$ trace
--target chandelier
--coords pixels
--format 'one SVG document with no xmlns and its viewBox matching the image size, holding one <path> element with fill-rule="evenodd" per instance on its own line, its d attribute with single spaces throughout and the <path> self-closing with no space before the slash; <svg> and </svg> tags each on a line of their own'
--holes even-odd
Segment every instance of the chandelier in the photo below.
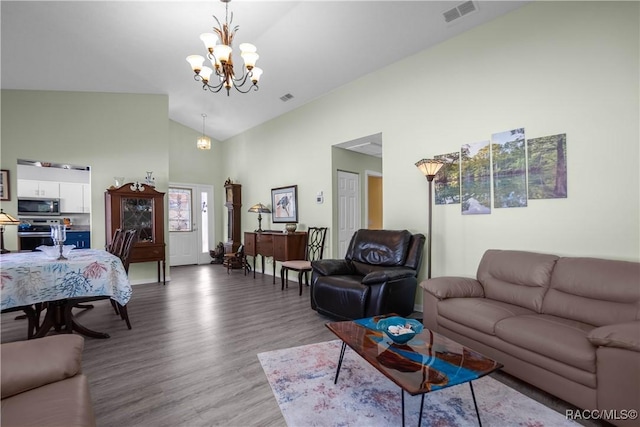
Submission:
<svg viewBox="0 0 640 427">
<path fill-rule="evenodd" d="M 256 51 L 256 47 L 249 43 L 243 43 L 239 45 L 244 65 L 241 76 L 236 76 L 232 56 L 232 43 L 239 26 L 231 27 L 233 19 L 233 12 L 229 20 L 228 3 L 232 0 L 219 0 L 225 4 L 225 22 L 223 26 L 215 15 L 214 17 L 219 27 L 212 27 L 215 33 L 204 33 L 199 36 L 207 50 L 206 58 L 210 60 L 213 68 L 203 66 L 206 57 L 199 55 L 191 55 L 186 58 L 195 74 L 193 79 L 203 83 L 203 89 L 216 93 L 224 87 L 228 95 L 232 87 L 241 93 L 247 93 L 251 89 L 258 90 L 258 82 L 263 71 L 254 65 L 259 57 Z"/>
<path fill-rule="evenodd" d="M 203 119 L 203 129 L 202 136 L 198 137 L 197 140 L 197 148 L 201 150 L 209 150 L 211 147 L 211 139 L 205 135 L 205 120 L 207 116 L 203 113 L 202 115 Z"/>
</svg>

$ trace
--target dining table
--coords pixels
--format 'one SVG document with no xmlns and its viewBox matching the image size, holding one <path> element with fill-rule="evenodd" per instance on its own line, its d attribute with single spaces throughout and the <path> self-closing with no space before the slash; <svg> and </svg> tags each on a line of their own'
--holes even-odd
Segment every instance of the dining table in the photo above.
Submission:
<svg viewBox="0 0 640 427">
<path fill-rule="evenodd" d="M 104 250 L 96 249 L 73 249 L 64 260 L 39 251 L 27 252 L 13 252 L 0 255 L 0 309 L 4 312 L 22 309 L 31 322 L 35 323 L 35 332 L 27 335 L 34 338 L 45 336 L 52 328 L 70 333 L 74 331 L 86 336 L 97 338 L 109 338 L 108 334 L 92 330 L 82 325 L 70 310 L 80 302 L 110 298 L 123 306 L 129 302 L 132 292 L 130 281 L 120 258 Z M 42 323 L 39 325 L 39 309 L 46 306 L 47 311 Z"/>
</svg>

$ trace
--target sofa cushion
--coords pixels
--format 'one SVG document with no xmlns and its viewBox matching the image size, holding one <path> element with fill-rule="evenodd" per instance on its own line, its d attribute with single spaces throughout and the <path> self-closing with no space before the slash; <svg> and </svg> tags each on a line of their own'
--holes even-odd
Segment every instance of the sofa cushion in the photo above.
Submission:
<svg viewBox="0 0 640 427">
<path fill-rule="evenodd" d="M 371 265 L 396 266 L 403 266 L 407 258 L 409 245 L 411 241 L 412 235 L 408 230 L 371 230 L 361 229 L 356 232 L 352 238 L 347 254 L 345 259 Z"/>
<path fill-rule="evenodd" d="M 81 374 L 64 380 L 55 382 L 3 399 L 1 404 L 2 426 L 7 427 L 17 426 L 22 427 L 83 427 L 96 426 L 87 377 Z"/>
<path fill-rule="evenodd" d="M 533 314 L 506 318 L 496 323 L 495 334 L 500 338 L 507 342 L 589 372 L 596 372 L 596 349 L 587 338 L 588 334 L 594 327 L 584 323 L 543 314 Z"/>
<path fill-rule="evenodd" d="M 593 325 L 600 326 L 631 321 L 639 318 L 640 312 L 640 263 L 623 261 L 588 258 L 567 258 L 559 259 L 552 274 L 550 288 L 543 302 L 542 312 L 548 314 L 575 320 Z"/>
<path fill-rule="evenodd" d="M 495 335 L 495 326 L 497 322 L 506 318 L 520 315 L 533 314 L 534 312 L 525 308 L 493 300 L 481 298 L 453 298 L 444 300 L 438 302 L 437 309 L 440 316 L 453 321 L 478 330 L 490 335 Z"/>
<path fill-rule="evenodd" d="M 50 336 L 33 340 L 13 342 L 2 344 L 0 354 L 2 366 L 7 367 L 11 366 L 11 369 L 4 369 L 0 370 L 1 386 L 2 399 L 10 396 L 51 383 L 69 378 L 81 372 L 81 363 L 84 340 L 81 336 L 72 334 Z"/>
<path fill-rule="evenodd" d="M 484 255 L 478 267 L 477 276 L 479 282 L 483 285 L 485 297 L 527 308 L 536 312 L 541 312 L 543 298 L 548 288 L 552 270 L 558 257 L 554 255 L 543 254 L 521 251 L 499 250 L 487 250 Z"/>
</svg>

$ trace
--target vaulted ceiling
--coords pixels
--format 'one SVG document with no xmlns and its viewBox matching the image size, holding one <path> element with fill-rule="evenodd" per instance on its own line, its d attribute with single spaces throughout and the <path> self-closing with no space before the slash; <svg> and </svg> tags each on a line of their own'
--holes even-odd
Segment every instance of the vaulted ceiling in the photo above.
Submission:
<svg viewBox="0 0 640 427">
<path fill-rule="evenodd" d="M 199 38 L 200 33 L 210 32 L 215 24 L 214 15 L 223 21 L 225 14 L 225 4 L 216 0 L 203 1 L 1 1 L 1 88 L 13 89 L 158 94 L 168 94 L 169 118 L 198 131 L 202 130 L 202 113 L 207 113 L 206 134 L 222 141 L 294 109 L 358 78 L 439 43 L 524 5 L 527 1 L 473 1 L 475 11 L 447 23 L 443 15 L 465 1 L 232 1 L 228 5 L 239 28 L 234 45 L 244 42 L 256 44 L 260 56 L 257 65 L 264 70 L 259 91 L 245 94 L 206 93 L 195 80 L 185 57 L 190 54 L 204 55 L 204 47 Z M 280 100 L 286 93 L 294 96 L 286 102 Z"/>
</svg>

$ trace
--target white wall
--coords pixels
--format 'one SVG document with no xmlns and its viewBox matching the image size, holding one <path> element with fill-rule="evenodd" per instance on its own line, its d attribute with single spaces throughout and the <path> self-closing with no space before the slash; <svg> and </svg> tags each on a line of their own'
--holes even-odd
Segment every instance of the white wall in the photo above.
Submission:
<svg viewBox="0 0 640 427">
<path fill-rule="evenodd" d="M 378 132 L 383 133 L 384 227 L 427 233 L 427 181 L 413 164 L 423 158 L 458 150 L 462 144 L 490 139 L 491 134 L 524 126 L 528 138 L 567 133 L 568 155 L 568 199 L 532 200 L 527 208 L 493 210 L 491 215 L 461 216 L 459 204 L 434 207 L 433 275 L 474 275 L 482 253 L 489 248 L 518 249 L 569 255 L 604 257 L 631 260 L 640 260 L 639 175 L 639 5 L 635 2 L 535 2 L 456 38 L 365 77 L 281 117 L 243 133 L 224 144 L 229 174 L 243 182 L 243 198 L 252 204 L 269 198 L 269 188 L 298 183 L 301 223 L 327 223 L 332 214 L 331 204 L 316 205 L 313 198 L 318 189 L 325 189 L 325 200 L 331 200 L 331 145 Z"/>
</svg>

